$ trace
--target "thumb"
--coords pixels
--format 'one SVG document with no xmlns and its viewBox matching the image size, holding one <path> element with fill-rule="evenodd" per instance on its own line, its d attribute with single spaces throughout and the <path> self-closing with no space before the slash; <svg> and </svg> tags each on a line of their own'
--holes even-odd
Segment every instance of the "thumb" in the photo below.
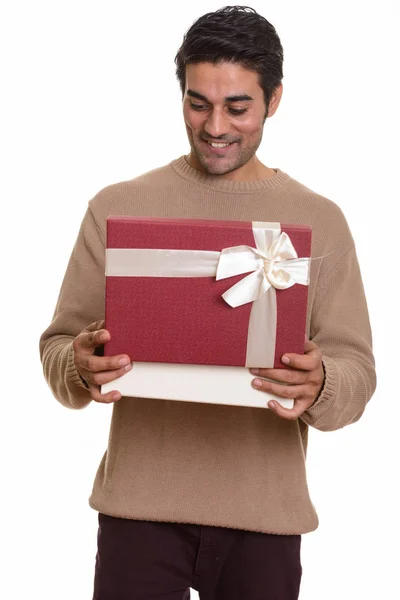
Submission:
<svg viewBox="0 0 400 600">
<path fill-rule="evenodd" d="M 304 349 L 304 353 L 309 353 L 313 350 L 318 349 L 318 345 L 313 342 L 312 341 L 307 339 L 305 343 Z"/>
<path fill-rule="evenodd" d="M 105 320 L 100 320 L 90 324 L 81 332 L 80 339 L 81 345 L 86 348 L 93 351 L 97 347 L 105 343 L 110 340 L 110 335 L 108 331 L 104 328 Z"/>
</svg>

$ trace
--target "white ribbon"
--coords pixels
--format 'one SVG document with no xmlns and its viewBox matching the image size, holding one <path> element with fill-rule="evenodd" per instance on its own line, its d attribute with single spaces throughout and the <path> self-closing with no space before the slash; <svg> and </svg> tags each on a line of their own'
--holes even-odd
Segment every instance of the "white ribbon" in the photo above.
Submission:
<svg viewBox="0 0 400 600">
<path fill-rule="evenodd" d="M 256 248 L 241 246 L 224 249 L 221 253 L 216 278 L 220 279 L 251 271 L 251 274 L 241 280 L 223 294 L 225 301 L 232 306 L 236 307 L 249 302 L 253 302 L 249 320 L 246 360 L 246 367 L 273 367 L 275 359 L 277 312 L 276 289 L 286 289 L 297 283 L 304 285 L 309 285 L 309 258 L 299 258 L 288 235 L 281 231 L 279 223 L 253 222 L 253 232 Z"/>
<path fill-rule="evenodd" d="M 275 289 L 286 289 L 296 284 L 309 285 L 309 258 L 299 258 L 288 235 L 281 231 L 279 223 L 253 222 L 253 232 L 256 248 L 248 246 L 238 246 L 224 249 L 220 252 L 189 250 L 141 249 L 106 249 L 106 276 L 172 277 L 215 277 L 219 280 L 241 274 L 250 273 L 221 295 L 230 306 L 237 307 L 253 301 L 249 322 L 246 361 L 246 367 L 272 367 L 274 363 L 276 336 L 277 312 Z"/>
<path fill-rule="evenodd" d="M 252 273 L 241 280 L 223 294 L 223 298 L 230 306 L 235 307 L 257 300 L 271 288 L 286 289 L 298 283 L 308 286 L 309 280 L 309 258 L 299 258 L 288 235 L 284 232 L 277 237 L 275 228 L 267 234 L 264 223 L 256 223 L 252 225 L 257 248 L 253 248 L 249 246 L 239 246 L 223 249 L 221 253 L 218 265 L 216 279 L 218 280 L 251 271 Z M 276 239 L 270 244 L 268 239 L 271 235 Z M 265 227 L 256 227 L 261 224 Z"/>
</svg>

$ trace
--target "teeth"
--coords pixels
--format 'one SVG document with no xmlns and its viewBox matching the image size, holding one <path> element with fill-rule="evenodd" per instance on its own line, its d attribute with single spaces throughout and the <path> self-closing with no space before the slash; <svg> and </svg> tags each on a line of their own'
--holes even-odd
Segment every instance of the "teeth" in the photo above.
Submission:
<svg viewBox="0 0 400 600">
<path fill-rule="evenodd" d="M 224 148 L 230 145 L 229 143 L 216 143 L 208 142 L 212 147 L 217 148 Z"/>
</svg>

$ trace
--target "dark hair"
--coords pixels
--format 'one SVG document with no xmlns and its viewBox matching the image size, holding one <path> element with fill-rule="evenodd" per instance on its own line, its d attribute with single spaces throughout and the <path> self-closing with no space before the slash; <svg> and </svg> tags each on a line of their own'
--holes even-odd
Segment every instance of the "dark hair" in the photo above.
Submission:
<svg viewBox="0 0 400 600">
<path fill-rule="evenodd" d="M 283 49 L 278 35 L 273 25 L 251 8 L 246 6 L 226 6 L 214 12 L 208 13 L 199 18 L 189 29 L 184 36 L 182 44 L 175 57 L 176 73 L 183 96 L 186 82 L 186 65 L 195 63 L 208 62 L 215 64 L 222 62 L 233 62 L 243 67 L 258 73 L 260 86 L 263 90 L 267 110 L 273 92 L 281 82 L 283 77 Z"/>
</svg>

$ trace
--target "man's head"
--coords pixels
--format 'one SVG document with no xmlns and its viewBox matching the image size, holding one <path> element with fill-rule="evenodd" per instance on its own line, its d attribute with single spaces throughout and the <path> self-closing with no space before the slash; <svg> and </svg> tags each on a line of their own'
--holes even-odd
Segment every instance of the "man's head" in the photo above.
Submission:
<svg viewBox="0 0 400 600">
<path fill-rule="evenodd" d="M 255 153 L 261 141 L 265 119 L 276 111 L 282 92 L 282 77 L 283 49 L 274 27 L 264 18 L 248 7 L 235 6 L 223 8 L 215 12 L 206 14 L 195 22 L 185 35 L 182 45 L 175 58 L 177 75 L 182 91 L 185 122 L 191 147 L 191 158 L 196 167 L 211 174 L 222 175 L 238 170 L 255 157 Z M 218 148 L 211 146 L 215 142 L 225 142 L 228 146 Z"/>
</svg>

